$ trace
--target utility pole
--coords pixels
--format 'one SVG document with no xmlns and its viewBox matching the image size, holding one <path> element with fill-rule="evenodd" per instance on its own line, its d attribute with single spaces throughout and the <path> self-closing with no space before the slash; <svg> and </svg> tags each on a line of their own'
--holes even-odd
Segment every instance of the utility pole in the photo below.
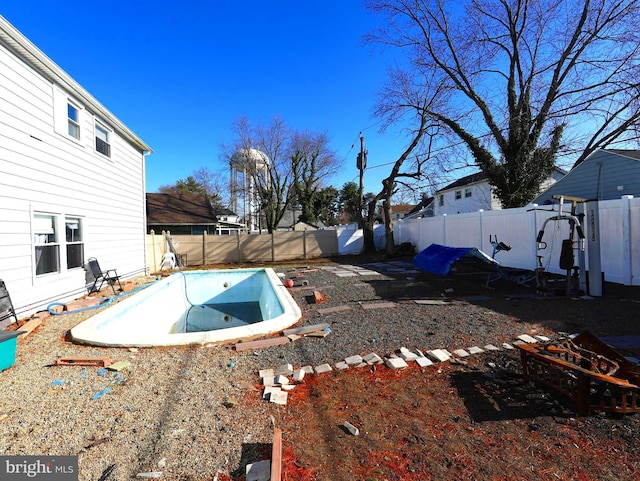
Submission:
<svg viewBox="0 0 640 481">
<path fill-rule="evenodd" d="M 359 170 L 359 188 L 358 211 L 358 223 L 360 229 L 364 228 L 363 211 L 363 181 L 364 171 L 366 168 L 367 152 L 365 149 L 365 139 L 363 135 L 360 135 L 361 147 L 360 152 L 357 157 L 357 167 Z"/>
</svg>

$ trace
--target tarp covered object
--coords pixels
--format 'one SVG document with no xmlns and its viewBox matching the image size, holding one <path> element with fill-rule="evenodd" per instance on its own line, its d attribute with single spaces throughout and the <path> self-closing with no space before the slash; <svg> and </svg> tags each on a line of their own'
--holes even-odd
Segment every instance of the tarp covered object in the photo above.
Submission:
<svg viewBox="0 0 640 481">
<path fill-rule="evenodd" d="M 499 263 L 483 252 L 474 247 L 450 247 L 437 244 L 432 244 L 415 256 L 413 262 L 414 266 L 424 271 L 435 274 L 444 276 L 448 275 L 452 265 L 463 257 L 486 270 L 495 271 L 500 267 Z"/>
</svg>

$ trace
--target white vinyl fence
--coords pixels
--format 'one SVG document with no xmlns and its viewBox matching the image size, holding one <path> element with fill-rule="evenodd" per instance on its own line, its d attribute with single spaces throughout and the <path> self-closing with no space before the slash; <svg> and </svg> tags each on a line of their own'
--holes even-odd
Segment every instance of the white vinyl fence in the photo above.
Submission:
<svg viewBox="0 0 640 481">
<path fill-rule="evenodd" d="M 550 218 L 559 215 L 558 206 L 546 206 L 478 212 L 437 217 L 402 220 L 394 223 L 394 243 L 408 242 L 415 246 L 418 253 L 433 243 L 454 247 L 475 247 L 491 256 L 493 249 L 490 238 L 494 238 L 512 247 L 510 251 L 497 252 L 496 259 L 504 266 L 529 269 L 536 269 L 539 255 L 543 266 L 547 271 L 560 274 L 565 272 L 558 267 L 563 238 L 569 238 L 569 222 L 564 220 L 544 222 Z M 582 204 L 578 204 L 577 211 L 585 208 L 587 214 L 582 222 L 585 234 L 584 268 L 589 271 L 589 249 L 600 247 L 601 270 L 606 281 L 627 285 L 640 285 L 640 199 L 626 196 L 620 199 Z M 543 226 L 546 249 L 539 250 L 536 239 Z M 570 204 L 564 203 L 563 214 L 571 214 Z M 581 256 L 579 250 L 576 254 L 576 266 Z M 591 215 L 597 206 L 598 215 Z"/>
</svg>

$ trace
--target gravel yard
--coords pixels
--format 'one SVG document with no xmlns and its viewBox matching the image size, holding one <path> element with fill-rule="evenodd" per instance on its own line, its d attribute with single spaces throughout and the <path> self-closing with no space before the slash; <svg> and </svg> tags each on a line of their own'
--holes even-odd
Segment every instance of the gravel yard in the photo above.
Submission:
<svg viewBox="0 0 640 481">
<path fill-rule="evenodd" d="M 513 353 L 481 354 L 466 364 L 407 369 L 401 374 L 380 365 L 376 372 L 336 372 L 313 376 L 291 393 L 286 407 L 262 400 L 258 371 L 289 363 L 296 367 L 338 362 L 349 356 L 374 352 L 383 357 L 403 347 L 411 349 L 455 349 L 513 342 L 521 334 L 553 336 L 587 330 L 599 336 L 640 336 L 640 321 L 637 315 L 638 289 L 607 285 L 602 299 L 528 299 L 533 290 L 504 283 L 487 290 L 481 277 L 440 278 L 413 270 L 409 259 L 376 260 L 351 258 L 335 262 L 320 259 L 317 263 L 273 266 L 288 277 L 304 270 L 309 289 L 290 289 L 304 314 L 299 326 L 327 322 L 332 332 L 326 337 L 303 337 L 288 344 L 255 351 L 235 352 L 233 345 L 137 349 L 82 346 L 67 341 L 67 331 L 99 310 L 50 317 L 33 333 L 17 345 L 16 365 L 0 374 L 0 455 L 78 455 L 80 481 L 134 480 L 139 473 L 162 472 L 161 480 L 242 480 L 246 464 L 269 458 L 274 425 L 283 428 L 285 451 L 290 466 L 285 479 L 513 479 L 496 469 L 487 478 L 477 474 L 483 470 L 470 462 L 476 477 L 440 465 L 412 467 L 422 478 L 395 473 L 382 461 L 361 475 L 364 464 L 355 462 L 344 450 L 332 452 L 345 442 L 345 432 L 333 428 L 342 421 L 333 417 L 336 404 L 356 406 L 367 394 L 372 379 L 397 379 L 396 391 L 413 384 L 401 376 L 418 376 L 426 391 L 433 376 L 433 386 L 450 394 L 461 389 L 462 372 L 485 372 L 487 359 L 518 376 L 518 357 Z M 565 477 L 561 470 L 534 479 L 634 479 L 640 469 L 640 441 L 638 415 L 628 415 L 622 420 L 596 416 L 604 434 L 613 444 L 623 432 L 631 438 L 624 445 L 626 460 L 599 477 Z M 98 356 L 131 363 L 131 367 L 118 373 L 93 367 L 51 365 L 57 358 Z M 571 406 L 559 402 L 535 404 L 535 418 L 526 420 L 546 427 L 549 419 L 572 419 Z M 417 403 L 423 408 L 403 408 L 398 429 L 428 436 L 410 421 L 442 408 Z M 463 428 L 480 427 L 467 407 Z M 328 301 L 319 305 L 311 301 L 313 289 L 322 292 Z M 513 426 L 514 420 L 507 416 L 488 424 Z M 419 304 L 415 300 L 445 300 L 447 303 Z M 633 347 L 623 353 L 640 357 L 640 350 Z M 340 401 L 341 385 L 349 397 Z M 367 418 L 366 423 L 381 423 L 382 419 Z M 531 390 L 553 399 L 553 393 Z M 455 404 L 455 410 L 465 412 L 464 404 Z M 371 303 L 393 303 L 379 308 Z M 517 430 L 511 442 L 519 442 Z M 385 405 L 375 409 L 384 414 Z M 322 433 L 323 426 L 334 434 Z M 359 435 L 357 443 L 368 439 Z"/>
</svg>

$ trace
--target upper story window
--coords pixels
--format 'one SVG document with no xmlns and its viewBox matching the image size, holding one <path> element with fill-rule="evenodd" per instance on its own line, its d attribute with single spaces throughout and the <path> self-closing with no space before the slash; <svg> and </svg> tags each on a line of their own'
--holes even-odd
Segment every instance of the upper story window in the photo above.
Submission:
<svg viewBox="0 0 640 481">
<path fill-rule="evenodd" d="M 70 102 L 69 101 L 67 105 L 68 127 L 68 135 L 80 141 L 80 109 Z"/>
<path fill-rule="evenodd" d="M 465 188 L 465 198 L 473 196 L 472 195 L 472 189 L 470 188 Z"/>
<path fill-rule="evenodd" d="M 96 121 L 95 126 L 95 147 L 97 151 L 110 158 L 111 149 L 110 142 L 110 131 L 105 127 Z"/>
<path fill-rule="evenodd" d="M 456 192 L 455 190 L 455 198 L 456 200 L 460 200 L 462 197 L 462 192 L 461 190 L 457 190 Z"/>
<path fill-rule="evenodd" d="M 439 206 L 444 206 L 444 194 L 440 194 L 439 197 Z"/>
</svg>

